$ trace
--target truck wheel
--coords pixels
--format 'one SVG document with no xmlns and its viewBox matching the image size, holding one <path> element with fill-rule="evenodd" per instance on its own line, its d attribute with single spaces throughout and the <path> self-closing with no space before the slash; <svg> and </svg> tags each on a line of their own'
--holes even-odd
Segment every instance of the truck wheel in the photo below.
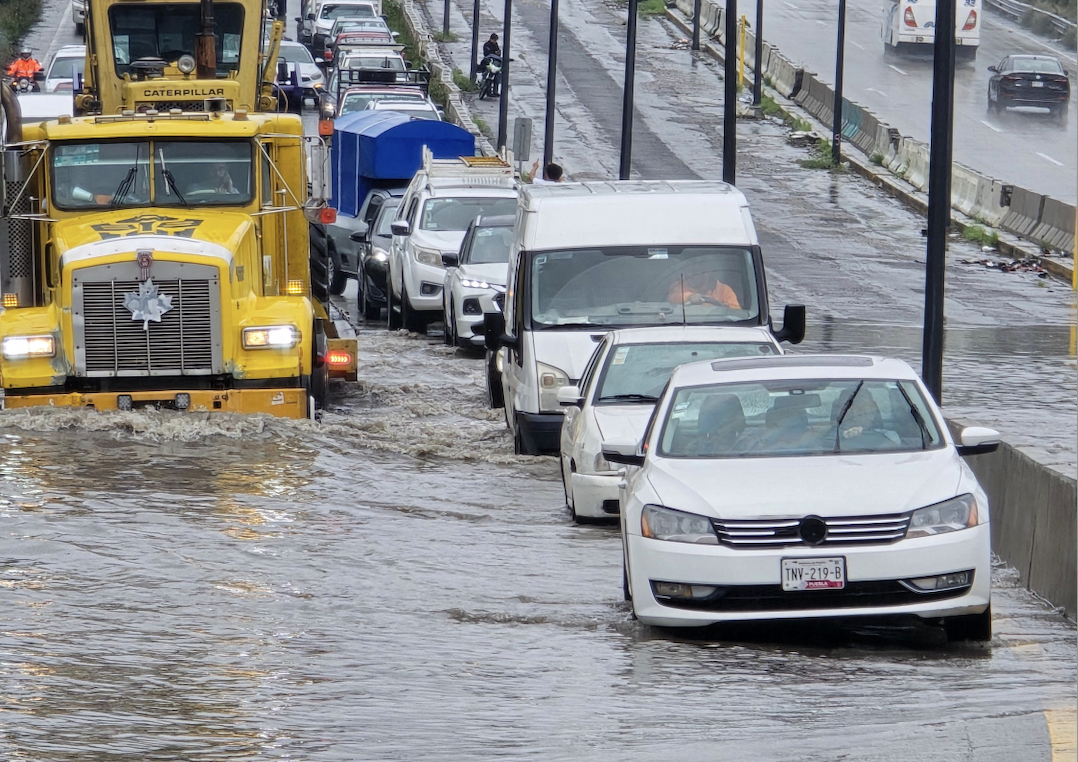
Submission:
<svg viewBox="0 0 1078 762">
<path fill-rule="evenodd" d="M 486 357 L 487 362 L 486 383 L 487 397 L 490 409 L 495 409 L 504 408 L 504 398 L 500 375 L 497 370 L 496 359 L 496 354 L 487 350 Z"/>
<path fill-rule="evenodd" d="M 328 277 L 328 290 L 331 295 L 341 295 L 346 288 L 348 277 L 343 271 L 341 266 L 339 254 L 332 239 L 327 239 L 327 245 L 328 251 L 327 264 L 329 268 Z"/>
<path fill-rule="evenodd" d="M 312 370 L 308 385 L 308 394 L 314 401 L 316 410 L 321 410 L 325 408 L 329 386 L 329 366 L 326 360 L 328 352 L 328 342 L 321 319 L 315 321 L 312 348 Z"/>
<path fill-rule="evenodd" d="M 979 614 L 949 617 L 944 619 L 944 627 L 948 641 L 974 641 L 983 642 L 990 641 L 992 637 L 992 618 L 991 605 L 989 605 L 983 613 Z"/>
<path fill-rule="evenodd" d="M 313 296 L 320 302 L 328 301 L 330 281 L 330 266 L 327 239 L 324 232 L 312 224 L 310 230 L 310 257 L 311 287 Z"/>
</svg>

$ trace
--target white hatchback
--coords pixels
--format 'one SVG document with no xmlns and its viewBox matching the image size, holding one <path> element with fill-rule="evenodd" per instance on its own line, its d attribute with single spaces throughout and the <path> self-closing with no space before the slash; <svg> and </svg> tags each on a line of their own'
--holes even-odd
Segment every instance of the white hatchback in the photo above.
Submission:
<svg viewBox="0 0 1078 762">
<path fill-rule="evenodd" d="M 936 405 L 912 369 L 900 360 L 858 356 L 788 355 L 783 357 L 722 360 L 681 366 L 672 375 L 641 442 L 603 442 L 606 460 L 636 466 L 623 487 L 621 520 L 625 557 L 624 587 L 637 618 L 649 625 L 680 627 L 743 620 L 909 615 L 942 622 L 950 639 L 988 640 L 991 636 L 989 510 L 986 495 L 962 457 L 998 448 L 999 433 L 985 428 L 964 428 L 956 446 Z"/>
<path fill-rule="evenodd" d="M 784 354 L 773 334 L 764 327 L 724 327 L 691 325 L 626 329 L 610 332 L 599 343 L 583 374 L 580 386 L 561 387 L 557 396 L 565 411 L 561 433 L 560 456 L 566 503 L 574 520 L 581 521 L 616 518 L 619 512 L 619 468 L 607 462 L 600 451 L 603 438 L 639 442 L 656 402 L 673 370 L 684 363 L 733 357 L 755 357 Z"/>
<path fill-rule="evenodd" d="M 484 343 L 484 312 L 501 312 L 503 307 L 509 255 L 515 219 L 514 215 L 478 216 L 467 228 L 456 262 L 447 267 L 443 296 L 443 320 L 445 327 L 445 344 L 467 348 L 482 348 Z"/>
</svg>

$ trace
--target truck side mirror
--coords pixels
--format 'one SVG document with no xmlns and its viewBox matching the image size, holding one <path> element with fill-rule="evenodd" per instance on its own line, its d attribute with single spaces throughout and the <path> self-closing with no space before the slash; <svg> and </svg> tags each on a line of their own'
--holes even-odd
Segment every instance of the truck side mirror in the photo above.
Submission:
<svg viewBox="0 0 1078 762">
<path fill-rule="evenodd" d="M 442 253 L 441 258 L 443 266 L 447 268 L 453 267 L 457 267 L 459 263 L 459 255 L 452 253 Z"/>
<path fill-rule="evenodd" d="M 399 220 L 391 223 L 391 231 L 394 236 L 406 236 L 410 235 L 411 229 L 410 223 L 405 220 Z"/>
<path fill-rule="evenodd" d="M 306 20 L 310 21 L 314 21 L 316 16 L 312 13 L 308 13 L 306 16 Z"/>
<path fill-rule="evenodd" d="M 635 442 L 609 441 L 602 443 L 601 450 L 603 457 L 609 462 L 623 465 L 644 466 L 645 456 L 640 453 L 640 445 Z"/>
<path fill-rule="evenodd" d="M 785 341 L 795 345 L 801 343 L 805 337 L 806 325 L 806 309 L 804 305 L 791 304 L 785 307 L 782 327 L 776 331 L 772 330 L 777 341 Z"/>
</svg>

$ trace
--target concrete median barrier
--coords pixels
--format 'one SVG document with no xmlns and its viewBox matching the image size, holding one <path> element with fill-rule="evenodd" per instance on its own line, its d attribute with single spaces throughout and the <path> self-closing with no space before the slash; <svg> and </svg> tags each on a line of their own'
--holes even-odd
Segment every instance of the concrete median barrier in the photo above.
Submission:
<svg viewBox="0 0 1078 762">
<path fill-rule="evenodd" d="M 978 173 L 960 164 L 954 164 L 952 170 L 952 206 L 967 215 L 972 216 L 976 214 L 978 193 L 978 189 L 981 183 L 987 179 Z"/>
<path fill-rule="evenodd" d="M 1045 196 L 1039 223 L 1033 230 L 1030 236 L 1034 241 L 1047 243 L 1057 250 L 1066 251 L 1073 251 L 1075 244 L 1075 237 L 1076 209 L 1074 205 L 1070 205 Z"/>
<path fill-rule="evenodd" d="M 692 0 L 676 0 L 675 6 L 687 19 L 692 20 L 694 9 L 694 4 Z"/>
<path fill-rule="evenodd" d="M 926 191 L 928 183 L 930 160 L 929 146 L 922 142 L 907 138 L 903 138 L 903 145 L 906 161 L 906 167 L 902 176 L 910 183 L 920 191 Z"/>
<path fill-rule="evenodd" d="M 789 98 L 796 98 L 802 88 L 804 74 L 803 70 L 795 66 L 777 50 L 772 49 L 768 58 L 768 67 L 765 71 L 771 78 L 774 88 L 783 96 Z"/>
<path fill-rule="evenodd" d="M 978 184 L 976 196 L 975 210 L 974 215 L 989 225 L 999 227 L 1008 211 L 1008 207 L 1002 205 L 1001 202 L 1004 186 L 1003 182 L 990 178 L 983 178 Z"/>
<path fill-rule="evenodd" d="M 1040 224 L 1041 214 L 1045 199 L 1042 195 L 1033 193 L 1023 188 L 1015 186 L 1011 193 L 1009 208 L 999 225 L 1005 229 L 1024 237 L 1029 237 L 1035 229 Z"/>
</svg>

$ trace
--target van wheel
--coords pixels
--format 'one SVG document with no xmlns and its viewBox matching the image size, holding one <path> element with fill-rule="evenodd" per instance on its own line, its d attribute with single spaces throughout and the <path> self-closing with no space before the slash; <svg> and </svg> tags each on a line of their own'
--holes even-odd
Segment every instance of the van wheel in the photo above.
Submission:
<svg viewBox="0 0 1078 762">
<path fill-rule="evenodd" d="M 497 370 L 497 363 L 496 354 L 488 350 L 486 353 L 487 362 L 486 385 L 487 396 L 489 407 L 492 409 L 504 408 L 504 398 L 500 375 Z"/>
<path fill-rule="evenodd" d="M 944 618 L 944 627 L 948 641 L 952 642 L 959 641 L 967 641 L 986 642 L 992 639 L 992 619 L 991 604 L 980 614 Z"/>
</svg>

